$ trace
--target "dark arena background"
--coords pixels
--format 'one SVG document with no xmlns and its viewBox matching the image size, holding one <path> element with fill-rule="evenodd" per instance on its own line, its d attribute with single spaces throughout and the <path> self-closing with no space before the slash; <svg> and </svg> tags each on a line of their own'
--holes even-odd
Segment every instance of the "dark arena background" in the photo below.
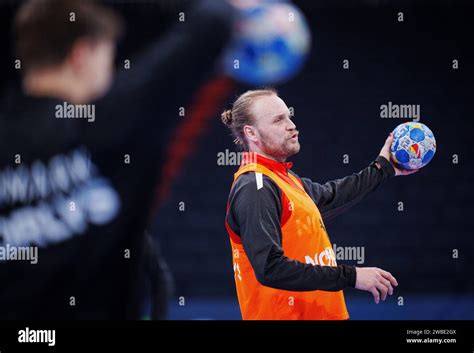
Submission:
<svg viewBox="0 0 474 353">
<path fill-rule="evenodd" d="M 300 132 L 301 151 L 290 159 L 297 174 L 321 183 L 359 172 L 376 158 L 388 134 L 399 124 L 418 119 L 411 117 L 382 117 L 381 110 L 388 105 L 412 105 L 419 108 L 419 122 L 428 125 L 436 139 L 436 154 L 431 162 L 414 175 L 392 178 L 347 212 L 325 223 L 337 256 L 339 247 L 344 253 L 337 263 L 368 267 L 379 267 L 390 271 L 397 278 L 399 285 L 387 300 L 376 305 L 370 293 L 349 288 L 344 291 L 350 320 L 474 320 L 474 245 L 473 90 L 474 69 L 473 52 L 473 5 L 472 1 L 372 0 L 347 1 L 309 0 L 291 2 L 302 12 L 310 30 L 311 43 L 301 68 L 287 78 L 278 82 L 255 84 L 236 79 L 223 68 L 222 58 L 195 89 L 191 89 L 192 78 L 183 84 L 171 83 L 170 88 L 183 103 L 162 109 L 156 120 L 173 122 L 161 155 L 160 177 L 156 181 L 155 194 L 148 231 L 159 246 L 155 249 L 164 270 L 162 282 L 166 288 L 165 319 L 241 320 L 235 285 L 230 244 L 225 225 L 227 199 L 240 156 L 219 116 L 244 91 L 262 86 L 273 86 L 294 113 L 294 122 Z M 115 61 L 117 67 L 158 38 L 176 21 L 181 5 L 179 1 L 110 1 L 104 1 L 123 15 L 126 23 L 126 34 L 119 43 Z M 12 17 L 21 2 L 3 1 L 0 7 L 0 31 L 2 47 L 0 70 L 2 95 L 19 81 L 19 70 L 15 69 L 11 35 Z M 160 99 L 162 92 L 156 91 L 156 100 Z M 193 58 L 189 57 L 187 62 L 192 66 Z"/>
<path fill-rule="evenodd" d="M 391 269 L 401 283 L 396 295 L 382 306 L 376 306 L 365 292 L 346 290 L 348 307 L 354 319 L 474 319 L 474 276 L 469 276 L 474 254 L 472 206 L 474 171 L 471 163 L 474 150 L 470 145 L 472 126 L 468 101 L 472 93 L 472 26 L 466 4 L 453 2 L 401 2 L 396 6 L 384 2 L 322 3 L 307 1 L 300 4 L 312 28 L 312 50 L 302 71 L 289 82 L 277 87 L 280 95 L 295 112 L 295 123 L 300 131 L 301 151 L 292 159 L 296 173 L 321 183 L 360 171 L 375 157 L 386 135 L 404 119 L 380 119 L 380 105 L 392 102 L 420 105 L 420 121 L 430 126 L 437 138 L 438 150 L 430 165 L 413 176 L 392 180 L 349 212 L 328 222 L 327 227 L 333 243 L 347 247 L 365 246 L 365 265 Z M 155 228 L 176 283 L 175 295 L 170 314 L 174 318 L 203 318 L 238 319 L 240 315 L 236 299 L 228 237 L 223 223 L 226 199 L 236 166 L 217 166 L 219 153 L 234 149 L 228 132 L 219 119 L 217 108 L 209 117 L 170 188 L 170 196 L 157 215 Z M 230 103 L 236 94 L 250 87 L 234 84 L 225 101 Z M 399 23 L 395 19 L 399 10 L 405 13 L 405 23 Z M 457 58 L 461 65 L 457 71 L 451 67 Z M 349 60 L 350 69 L 343 70 L 344 59 Z M 184 307 L 179 305 L 179 296 L 187 299 Z M 185 202 L 185 213 L 179 210 L 179 202 Z M 459 249 L 459 257 L 453 258 L 454 250 Z M 344 155 L 349 155 L 349 163 L 344 163 Z M 399 211 L 399 202 L 403 202 L 403 211 Z"/>
</svg>

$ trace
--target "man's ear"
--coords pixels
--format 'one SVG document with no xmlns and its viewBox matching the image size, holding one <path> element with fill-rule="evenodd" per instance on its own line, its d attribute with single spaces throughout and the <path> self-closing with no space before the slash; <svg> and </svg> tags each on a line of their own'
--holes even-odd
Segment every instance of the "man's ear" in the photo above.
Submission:
<svg viewBox="0 0 474 353">
<path fill-rule="evenodd" d="M 243 128 L 243 130 L 244 134 L 248 141 L 256 142 L 258 139 L 257 133 L 254 127 L 249 125 L 245 125 Z"/>
</svg>

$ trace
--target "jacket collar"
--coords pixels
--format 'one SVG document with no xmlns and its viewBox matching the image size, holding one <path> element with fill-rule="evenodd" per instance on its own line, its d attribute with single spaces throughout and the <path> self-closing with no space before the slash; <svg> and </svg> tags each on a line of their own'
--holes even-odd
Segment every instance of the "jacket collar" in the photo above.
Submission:
<svg viewBox="0 0 474 353">
<path fill-rule="evenodd" d="M 242 165 L 244 165 L 252 163 L 256 163 L 262 165 L 267 168 L 275 172 L 281 172 L 286 173 L 292 168 L 293 164 L 292 162 L 280 162 L 270 159 L 259 154 L 254 152 L 243 152 Z"/>
</svg>

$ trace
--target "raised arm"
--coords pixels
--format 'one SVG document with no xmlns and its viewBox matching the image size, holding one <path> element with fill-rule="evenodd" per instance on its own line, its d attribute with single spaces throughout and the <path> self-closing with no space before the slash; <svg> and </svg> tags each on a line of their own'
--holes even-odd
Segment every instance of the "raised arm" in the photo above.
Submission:
<svg viewBox="0 0 474 353">
<path fill-rule="evenodd" d="M 390 162 L 382 156 L 378 156 L 370 165 L 359 172 L 343 178 L 321 184 L 314 182 L 307 178 L 300 178 L 306 191 L 316 204 L 325 220 L 332 218 L 346 211 L 359 202 L 371 192 L 378 188 L 383 182 L 395 175 L 395 171 Z"/>
<path fill-rule="evenodd" d="M 385 142 L 377 158 L 369 166 L 358 173 L 355 173 L 349 176 L 322 184 L 316 183 L 307 178 L 300 178 L 306 191 L 312 198 L 320 210 L 322 217 L 326 220 L 334 217 L 344 212 L 359 202 L 388 179 L 394 176 L 414 174 L 419 170 L 403 170 L 396 167 L 391 161 L 390 147 L 393 142 L 393 134 L 390 133 Z"/>
</svg>

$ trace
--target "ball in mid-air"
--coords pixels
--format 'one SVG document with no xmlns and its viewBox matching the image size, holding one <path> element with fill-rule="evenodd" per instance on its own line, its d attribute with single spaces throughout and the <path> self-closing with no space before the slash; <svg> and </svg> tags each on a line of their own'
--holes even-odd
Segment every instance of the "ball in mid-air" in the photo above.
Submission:
<svg viewBox="0 0 474 353">
<path fill-rule="evenodd" d="M 404 169 L 412 170 L 421 168 L 427 165 L 432 159 L 436 151 L 436 140 L 431 130 L 424 124 L 417 122 L 407 122 L 396 127 L 393 132 L 393 142 L 391 146 L 391 150 L 392 158 L 399 168 Z"/>
<path fill-rule="evenodd" d="M 285 82 L 293 77 L 302 67 L 310 49 L 311 39 L 310 29 L 302 12 L 294 4 L 277 1 L 267 1 L 247 8 L 241 11 L 235 29 L 234 37 L 224 55 L 223 62 L 225 72 L 237 80 L 253 85 L 267 85 Z"/>
</svg>

